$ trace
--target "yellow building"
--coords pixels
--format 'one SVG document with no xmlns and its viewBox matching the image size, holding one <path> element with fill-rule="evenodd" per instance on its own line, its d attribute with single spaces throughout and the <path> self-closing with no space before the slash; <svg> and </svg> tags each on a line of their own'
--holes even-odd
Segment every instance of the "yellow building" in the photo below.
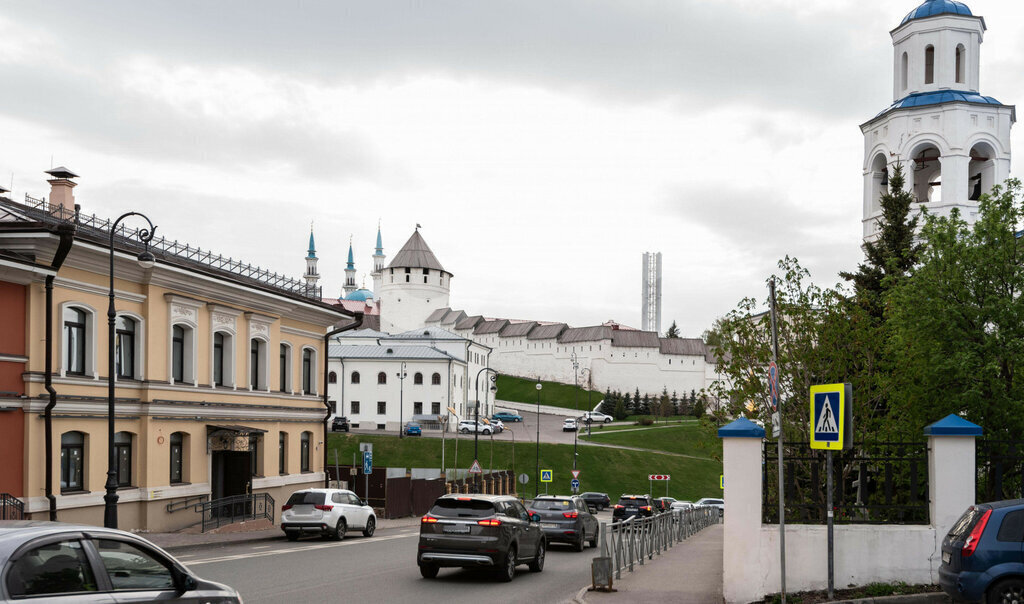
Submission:
<svg viewBox="0 0 1024 604">
<path fill-rule="evenodd" d="M 114 263 L 116 310 L 116 435 L 114 439 L 119 529 L 173 530 L 198 522 L 198 514 L 185 504 L 249 493 L 270 493 L 279 506 L 292 490 L 324 484 L 325 417 L 323 336 L 338 322 L 348 322 L 346 310 L 320 302 L 314 263 L 305 281 L 290 279 L 159 237 L 148 245 L 157 262 L 150 268 L 141 267 L 136 256 L 144 249 L 134 229 L 146 222 L 134 216 L 125 221 L 129 231 L 116 230 Z M 0 196 L 0 251 L 29 258 L 42 267 L 49 267 L 58 249 L 60 225 L 77 224 L 73 243 L 53 282 L 52 384 L 58 395 L 52 413 L 52 490 L 59 520 L 103 525 L 104 497 L 108 466 L 107 381 L 108 352 L 109 223 L 73 212 L 73 174 L 65 169 L 52 170 L 50 202 L 28 198 L 22 204 Z M 45 386 L 46 331 L 44 277 L 42 273 L 25 287 L 25 351 L 24 396 L 0 398 L 2 406 L 20 405 L 24 424 L 23 492 L 26 512 L 33 518 L 48 518 L 44 411 L 50 398 Z"/>
</svg>

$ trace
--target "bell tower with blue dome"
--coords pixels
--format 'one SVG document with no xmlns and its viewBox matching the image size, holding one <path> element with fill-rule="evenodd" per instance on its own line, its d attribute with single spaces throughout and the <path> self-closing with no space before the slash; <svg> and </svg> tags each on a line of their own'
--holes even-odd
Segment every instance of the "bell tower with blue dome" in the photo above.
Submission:
<svg viewBox="0 0 1024 604">
<path fill-rule="evenodd" d="M 1010 166 L 1010 130 L 1015 121 L 1015 108 L 980 93 L 980 48 L 986 28 L 984 17 L 974 15 L 965 3 L 954 0 L 926 0 L 905 16 L 897 27 L 890 32 L 894 49 L 893 104 L 860 126 L 865 142 L 864 164 L 863 237 L 865 241 L 875 240 L 880 229 L 881 208 L 879 201 L 888 186 L 888 177 L 897 163 L 903 165 L 907 188 L 930 213 L 947 216 L 955 207 L 966 221 L 973 222 L 976 217 L 979 197 L 1008 178 Z"/>
</svg>

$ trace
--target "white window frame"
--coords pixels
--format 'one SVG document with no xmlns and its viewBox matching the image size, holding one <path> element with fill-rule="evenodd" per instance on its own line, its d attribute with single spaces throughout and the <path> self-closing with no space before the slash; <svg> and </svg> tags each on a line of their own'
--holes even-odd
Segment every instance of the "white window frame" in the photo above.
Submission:
<svg viewBox="0 0 1024 604">
<path fill-rule="evenodd" d="M 246 349 L 246 386 L 251 391 L 269 392 L 270 386 L 269 374 L 270 366 L 268 353 L 270 346 L 269 338 L 264 336 L 251 336 Z M 258 382 L 255 389 L 251 383 L 252 363 L 252 358 L 251 349 L 253 341 L 258 342 L 257 363 L 260 365 L 259 370 Z"/>
<path fill-rule="evenodd" d="M 311 352 L 310 393 L 308 396 L 319 396 L 318 381 L 318 352 L 316 348 L 308 345 L 303 345 L 300 350 L 299 362 L 300 366 L 299 377 L 300 379 L 299 392 L 304 394 L 302 387 L 302 368 L 301 370 L 302 357 L 307 349 Z"/>
<path fill-rule="evenodd" d="M 280 361 L 280 351 L 281 347 L 287 348 L 286 357 L 285 370 L 286 372 L 284 376 L 279 376 L 278 391 L 293 394 L 295 394 L 293 374 L 293 370 L 294 358 L 293 353 L 294 347 L 290 342 L 282 340 L 278 349 L 278 364 Z M 283 378 L 284 388 L 280 389 L 280 385 Z"/>
<path fill-rule="evenodd" d="M 67 377 L 66 356 L 64 329 L 64 313 L 67 308 L 74 308 L 83 312 L 86 316 L 85 336 L 86 340 L 85 346 L 86 354 L 84 373 L 84 378 L 100 379 L 97 368 L 97 311 L 87 304 L 75 301 L 67 301 L 59 304 L 58 313 L 60 320 L 60 337 L 58 341 L 58 372 L 60 377 Z"/>
<path fill-rule="evenodd" d="M 144 318 L 139 314 L 129 311 L 117 311 L 115 315 L 127 317 L 135 322 L 135 356 L 133 360 L 133 372 L 135 381 L 145 381 L 145 376 L 144 371 L 145 365 L 146 335 L 146 323 Z M 115 369 L 115 381 L 118 380 Z"/>
<path fill-rule="evenodd" d="M 208 370 L 210 388 L 216 388 L 214 377 L 214 335 L 219 332 L 224 333 L 226 337 L 223 354 L 224 387 L 229 387 L 237 390 L 236 359 L 236 343 L 238 338 L 237 327 L 237 319 L 242 313 L 236 309 L 211 303 L 207 305 L 210 313 L 210 328 L 208 350 L 209 357 Z"/>
<path fill-rule="evenodd" d="M 196 386 L 198 382 L 196 376 L 196 353 L 197 347 L 196 336 L 197 328 L 193 321 L 178 319 L 171 324 L 168 340 L 168 360 L 167 367 L 168 383 L 177 384 L 173 376 L 173 328 L 180 325 L 184 330 L 182 385 L 189 385 Z"/>
</svg>

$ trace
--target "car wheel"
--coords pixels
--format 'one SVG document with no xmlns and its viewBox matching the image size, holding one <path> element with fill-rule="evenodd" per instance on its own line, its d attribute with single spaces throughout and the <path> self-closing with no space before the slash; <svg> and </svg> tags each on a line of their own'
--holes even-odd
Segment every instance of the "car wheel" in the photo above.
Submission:
<svg viewBox="0 0 1024 604">
<path fill-rule="evenodd" d="M 290 541 L 295 541 L 299 539 L 300 533 L 299 531 L 287 531 L 285 532 L 287 540 Z"/>
<path fill-rule="evenodd" d="M 336 540 L 342 540 L 347 532 L 347 524 L 344 518 L 338 520 L 338 522 L 331 536 Z"/>
<path fill-rule="evenodd" d="M 986 601 L 990 604 L 998 604 L 1020 602 L 1024 599 L 1024 580 L 1012 578 L 997 582 L 988 592 Z"/>
<path fill-rule="evenodd" d="M 372 516 L 370 516 L 367 521 L 365 528 L 363 530 L 363 535 L 366 537 L 372 537 L 374 533 L 375 529 L 375 518 Z"/>
<path fill-rule="evenodd" d="M 599 544 L 600 527 L 598 526 L 595 530 L 593 537 L 590 541 L 590 547 L 597 548 Z"/>
<path fill-rule="evenodd" d="M 470 431 L 466 428 L 462 428 L 461 430 L 460 428 L 460 433 L 464 434 L 468 434 L 469 432 Z"/>
<path fill-rule="evenodd" d="M 544 539 L 541 539 L 538 545 L 537 553 L 534 559 L 530 564 L 529 567 L 532 572 L 542 572 L 543 570 L 546 554 L 546 543 Z"/>
<path fill-rule="evenodd" d="M 604 421 L 604 423 L 611 423 L 612 419 L 613 418 L 606 418 Z"/>
<path fill-rule="evenodd" d="M 505 557 L 504 563 L 498 570 L 498 580 L 502 582 L 510 582 L 515 576 L 516 559 L 517 553 L 515 546 L 511 546 Z"/>
<path fill-rule="evenodd" d="M 435 565 L 429 564 L 420 564 L 419 566 L 420 572 L 422 577 L 426 579 L 432 579 L 437 577 L 439 571 L 439 567 Z"/>
<path fill-rule="evenodd" d="M 583 552 L 585 545 L 585 531 L 582 531 L 577 541 L 573 545 L 574 551 L 579 552 Z"/>
</svg>

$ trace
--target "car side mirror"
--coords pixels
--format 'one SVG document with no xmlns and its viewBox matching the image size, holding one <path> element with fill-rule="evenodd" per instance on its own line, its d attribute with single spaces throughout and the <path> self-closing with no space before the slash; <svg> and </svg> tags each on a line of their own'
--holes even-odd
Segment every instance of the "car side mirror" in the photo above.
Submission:
<svg viewBox="0 0 1024 604">
<path fill-rule="evenodd" d="M 539 517 L 535 514 L 531 513 L 530 516 L 530 522 L 533 523 L 539 523 L 540 521 Z"/>
<path fill-rule="evenodd" d="M 177 568 L 173 568 L 173 578 L 176 589 L 179 595 L 187 592 L 196 590 L 198 586 L 195 578 L 189 574 Z"/>
</svg>

